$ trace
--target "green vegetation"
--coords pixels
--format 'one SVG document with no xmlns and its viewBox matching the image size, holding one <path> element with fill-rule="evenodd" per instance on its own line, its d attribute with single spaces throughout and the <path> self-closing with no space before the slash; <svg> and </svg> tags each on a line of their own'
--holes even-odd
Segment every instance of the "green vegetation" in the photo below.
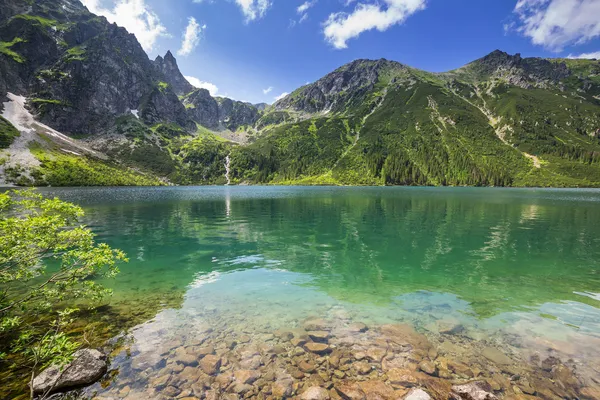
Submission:
<svg viewBox="0 0 600 400">
<path fill-rule="evenodd" d="M 161 92 L 162 93 L 163 93 L 168 89 L 169 85 L 168 83 L 161 81 L 160 80 L 157 84 L 157 86 Z"/>
<path fill-rule="evenodd" d="M 111 292 L 95 282 L 92 278 L 113 277 L 118 273 L 118 262 L 127 261 L 125 254 L 104 244 L 96 244 L 92 231 L 77 223 L 84 213 L 80 207 L 57 199 L 44 198 L 33 191 L 13 191 L 0 194 L 0 368 L 5 369 L 28 369 L 31 376 L 51 364 L 69 362 L 74 351 L 82 345 L 83 337 L 75 337 L 67 334 L 67 327 L 73 324 L 84 308 L 92 308 Z"/>
<path fill-rule="evenodd" d="M 18 63 L 23 63 L 26 61 L 25 58 L 10 48 L 18 43 L 24 42 L 24 39 L 16 37 L 12 41 L 8 42 L 0 42 L 0 53 L 5 55 L 9 57 L 13 60 Z"/>
<path fill-rule="evenodd" d="M 162 184 L 159 180 L 150 175 L 146 175 L 121 165 L 111 164 L 94 158 L 57 152 L 49 152 L 38 146 L 34 146 L 30 149 L 41 163 L 40 168 L 33 173 L 35 180 L 34 185 L 69 186 L 149 186 Z"/>
<path fill-rule="evenodd" d="M 39 105 L 44 104 L 64 105 L 68 105 L 67 104 L 59 100 L 53 99 L 46 99 L 38 98 L 34 98 L 29 100 L 31 103 Z"/>
<path fill-rule="evenodd" d="M 19 131 L 7 120 L 4 117 L 0 116 L 0 149 L 5 149 L 9 147 L 13 143 L 15 138 L 20 136 Z"/>
<path fill-rule="evenodd" d="M 85 55 L 86 51 L 84 47 L 80 46 L 76 46 L 66 50 L 64 58 L 65 62 L 83 61 L 87 60 Z"/>
</svg>

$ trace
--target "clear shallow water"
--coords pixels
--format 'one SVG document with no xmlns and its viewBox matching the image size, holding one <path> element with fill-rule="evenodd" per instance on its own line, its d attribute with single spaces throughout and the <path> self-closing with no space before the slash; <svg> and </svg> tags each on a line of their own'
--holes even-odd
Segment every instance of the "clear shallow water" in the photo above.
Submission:
<svg viewBox="0 0 600 400">
<path fill-rule="evenodd" d="M 153 374 L 176 360 L 175 352 L 164 353 L 163 344 L 175 340 L 181 347 L 195 340 L 197 332 L 206 332 L 218 349 L 221 342 L 248 335 L 253 346 L 272 342 L 272 333 L 279 329 L 300 329 L 306 319 L 324 317 L 334 331 L 357 321 L 368 325 L 374 333 L 381 324 L 406 323 L 425 335 L 438 347 L 446 342 L 458 347 L 446 351 L 465 360 L 491 344 L 526 364 L 532 355 L 544 359 L 551 355 L 573 363 L 583 386 L 596 386 L 593 376 L 600 373 L 600 190 L 537 190 L 464 188 L 317 188 L 295 187 L 202 187 L 198 188 L 88 188 L 43 190 L 85 207 L 87 224 L 98 234 L 98 239 L 127 252 L 130 258 L 116 281 L 106 283 L 114 289 L 112 306 L 132 315 L 150 312 L 154 317 L 128 331 L 128 350 L 116 354 L 112 366 L 120 371 L 104 389 L 98 385 L 88 391 L 121 398 L 139 392 L 159 396 L 151 383 Z M 461 327 L 460 333 L 439 333 L 448 324 Z M 164 360 L 143 368 L 136 364 L 149 358 Z M 192 390 L 182 382 L 177 390 Z M 233 360 L 225 370 L 238 368 Z M 357 337 L 351 347 L 366 339 Z"/>
</svg>

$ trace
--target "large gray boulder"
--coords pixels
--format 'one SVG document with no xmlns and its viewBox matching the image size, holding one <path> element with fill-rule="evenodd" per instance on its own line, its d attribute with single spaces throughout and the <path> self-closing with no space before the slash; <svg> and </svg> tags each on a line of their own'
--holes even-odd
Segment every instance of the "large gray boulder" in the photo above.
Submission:
<svg viewBox="0 0 600 400">
<path fill-rule="evenodd" d="M 106 356 L 98 350 L 90 349 L 83 349 L 77 351 L 72 362 L 66 365 L 61 367 L 53 365 L 40 373 L 33 381 L 33 390 L 35 394 L 45 393 L 47 394 L 84 386 L 94 383 L 102 377 L 107 371 L 107 363 Z"/>
</svg>

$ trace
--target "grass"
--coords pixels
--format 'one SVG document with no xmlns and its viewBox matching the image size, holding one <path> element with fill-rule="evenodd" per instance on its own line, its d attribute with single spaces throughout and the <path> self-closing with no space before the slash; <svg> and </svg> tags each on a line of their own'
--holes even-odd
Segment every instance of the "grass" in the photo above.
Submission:
<svg viewBox="0 0 600 400">
<path fill-rule="evenodd" d="M 25 58 L 10 48 L 18 43 L 25 42 L 25 40 L 17 37 L 12 40 L 13 41 L 7 42 L 0 42 L 0 53 L 5 55 L 9 57 L 14 61 L 18 63 L 23 63 L 26 61 Z"/>
<path fill-rule="evenodd" d="M 0 149 L 5 149 L 9 147 L 14 142 L 15 138 L 19 137 L 20 135 L 19 131 L 7 120 L 0 115 Z"/>
</svg>

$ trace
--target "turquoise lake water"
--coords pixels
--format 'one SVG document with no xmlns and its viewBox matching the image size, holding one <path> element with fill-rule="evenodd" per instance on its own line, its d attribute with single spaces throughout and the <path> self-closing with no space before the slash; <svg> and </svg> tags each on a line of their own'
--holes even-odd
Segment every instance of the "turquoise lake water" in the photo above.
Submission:
<svg viewBox="0 0 600 400">
<path fill-rule="evenodd" d="M 106 283 L 114 289 L 113 305 L 126 304 L 129 310 L 150 310 L 153 317 L 129 331 L 137 353 L 150 352 L 162 340 L 200 329 L 210 321 L 235 335 L 237 331 L 259 337 L 269 330 L 298 327 L 306 318 L 321 317 L 376 325 L 400 322 L 410 324 L 418 331 L 436 336 L 436 321 L 450 321 L 464 328 L 461 335 L 469 340 L 498 343 L 526 359 L 535 353 L 575 360 L 584 376 L 600 372 L 600 191 L 472 188 L 191 187 L 169 188 L 104 188 L 42 189 L 46 193 L 80 204 L 86 211 L 85 221 L 98 235 L 98 239 L 125 251 L 130 259 L 116 281 Z M 128 376 L 125 366 L 115 384 Z M 115 365 L 127 363 L 117 356 Z"/>
</svg>

